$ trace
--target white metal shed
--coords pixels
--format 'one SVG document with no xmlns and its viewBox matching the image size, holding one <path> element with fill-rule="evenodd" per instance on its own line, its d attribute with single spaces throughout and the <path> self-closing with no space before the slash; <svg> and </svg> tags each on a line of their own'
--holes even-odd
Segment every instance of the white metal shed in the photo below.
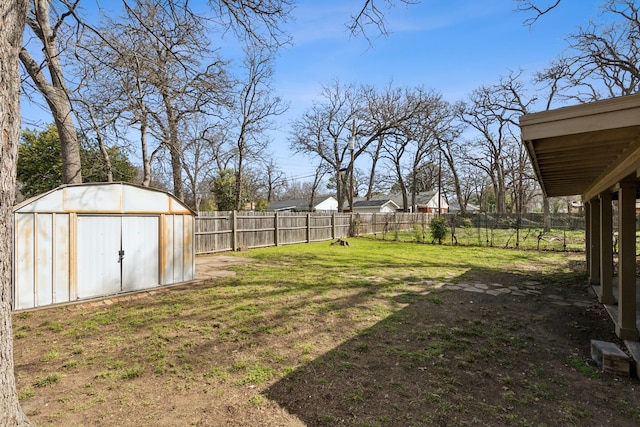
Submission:
<svg viewBox="0 0 640 427">
<path fill-rule="evenodd" d="M 63 186 L 20 203 L 13 209 L 13 309 L 24 309 L 103 296 L 193 280 L 195 272 L 194 227 L 194 212 L 172 195 L 166 192 L 126 183 L 92 183 Z"/>
</svg>

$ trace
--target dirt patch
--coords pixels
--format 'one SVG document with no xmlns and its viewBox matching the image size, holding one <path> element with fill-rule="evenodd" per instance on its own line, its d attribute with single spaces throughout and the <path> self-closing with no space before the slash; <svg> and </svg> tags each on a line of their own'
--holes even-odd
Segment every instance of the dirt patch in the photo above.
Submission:
<svg viewBox="0 0 640 427">
<path fill-rule="evenodd" d="M 230 267 L 254 261 L 250 258 L 224 255 L 213 255 L 211 256 L 200 256 L 196 257 L 196 272 L 195 276 L 196 280 L 205 280 L 213 277 L 226 276 L 234 276 L 235 272 L 227 269 Z"/>
<path fill-rule="evenodd" d="M 71 311 L 64 307 L 14 315 L 16 377 L 24 411 L 39 425 L 198 426 L 327 426 L 594 425 L 631 426 L 640 424 L 639 380 L 600 374 L 590 359 L 589 340 L 617 341 L 610 321 L 583 277 L 577 274 L 549 274 L 542 280 L 484 270 L 456 278 L 455 283 L 412 277 L 370 280 L 350 273 L 349 280 L 358 284 L 348 288 L 325 282 L 302 293 L 286 280 L 287 267 L 282 268 L 282 282 L 272 279 L 258 286 L 246 286 L 241 275 L 226 275 L 160 292 L 140 299 Z M 234 257 L 209 260 L 212 271 L 240 261 Z M 246 268 L 259 271 L 262 260 L 246 264 Z M 583 268 L 570 259 L 566 268 Z"/>
</svg>

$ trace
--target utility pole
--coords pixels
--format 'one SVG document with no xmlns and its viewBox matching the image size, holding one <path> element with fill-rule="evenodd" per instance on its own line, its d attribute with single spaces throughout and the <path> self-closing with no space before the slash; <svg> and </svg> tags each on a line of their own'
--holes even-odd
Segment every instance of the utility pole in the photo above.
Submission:
<svg viewBox="0 0 640 427">
<path fill-rule="evenodd" d="M 442 162 L 442 152 L 440 149 L 439 154 L 439 158 L 438 179 L 438 216 L 442 215 L 441 214 L 441 201 L 442 193 L 441 195 L 442 187 L 442 172 L 441 168 Z"/>
<path fill-rule="evenodd" d="M 349 200 L 351 213 L 355 212 L 354 211 L 353 205 L 354 189 L 354 176 L 353 178 L 354 170 L 354 159 L 355 137 L 355 133 L 356 129 L 355 118 L 352 124 L 352 134 L 349 142 L 350 156 L 351 157 L 350 164 L 350 191 Z"/>
<path fill-rule="evenodd" d="M 349 235 L 352 237 L 356 235 L 355 230 L 354 205 L 353 197 L 354 195 L 354 181 L 353 177 L 354 169 L 354 159 L 355 137 L 356 127 L 354 118 L 352 125 L 352 134 L 349 140 L 349 146 L 351 159 L 350 162 L 350 191 L 349 196 L 350 212 L 350 230 Z"/>
</svg>

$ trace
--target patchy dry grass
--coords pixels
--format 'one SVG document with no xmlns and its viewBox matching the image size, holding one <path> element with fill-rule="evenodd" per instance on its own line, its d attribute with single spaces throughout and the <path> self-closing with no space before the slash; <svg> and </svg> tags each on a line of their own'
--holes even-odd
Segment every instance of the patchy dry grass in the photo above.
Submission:
<svg viewBox="0 0 640 427">
<path fill-rule="evenodd" d="M 590 293 L 580 267 L 582 256 L 573 254 L 427 245 L 352 239 L 348 248 L 321 243 L 254 250 L 242 253 L 256 262 L 234 267 L 237 275 L 169 289 L 132 302 L 74 310 L 60 307 L 14 315 L 16 372 L 22 405 L 33 420 L 42 425 L 289 425 L 415 426 L 444 425 L 633 425 L 640 422 L 640 402 L 636 380 L 601 375 L 589 360 L 589 339 L 615 340 L 610 323 Z M 473 293 L 447 287 L 467 283 L 483 283 L 520 289 L 535 282 L 536 291 L 525 295 Z M 552 304 L 546 294 L 560 295 L 568 301 L 583 301 L 583 306 Z"/>
</svg>

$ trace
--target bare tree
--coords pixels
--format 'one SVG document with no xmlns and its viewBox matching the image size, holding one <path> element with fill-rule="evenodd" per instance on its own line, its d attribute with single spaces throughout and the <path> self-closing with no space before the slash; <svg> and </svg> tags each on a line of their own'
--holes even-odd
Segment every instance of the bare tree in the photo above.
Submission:
<svg viewBox="0 0 640 427">
<path fill-rule="evenodd" d="M 350 174 L 343 173 L 354 169 L 352 165 L 369 147 L 393 137 L 393 143 L 399 143 L 398 135 L 402 135 L 402 129 L 408 129 L 412 120 L 418 120 L 419 114 L 425 114 L 432 97 L 422 89 L 403 89 L 389 85 L 381 90 L 368 86 L 342 85 L 335 80 L 332 85 L 323 87 L 322 102 L 316 102 L 312 108 L 304 114 L 303 118 L 294 121 L 291 147 L 296 151 L 319 157 L 331 167 L 335 177 L 338 208 L 342 209 L 347 192 L 346 180 Z M 353 137 L 355 141 L 352 160 L 348 144 Z M 372 171 L 368 180 L 373 181 Z"/>
<path fill-rule="evenodd" d="M 524 24 L 528 25 L 532 25 L 542 16 L 548 13 L 557 7 L 558 7 L 562 0 L 544 0 L 540 1 L 532 0 L 515 0 L 517 3 L 517 10 L 521 12 L 530 13 L 533 15 L 525 19 Z"/>
<path fill-rule="evenodd" d="M 465 150 L 464 145 L 460 138 L 462 131 L 462 127 L 453 122 L 453 115 L 447 120 L 448 125 L 443 126 L 443 131 L 438 133 L 436 137 L 439 151 L 448 168 L 454 192 L 462 214 L 464 216 L 466 215 L 467 205 L 469 198 L 469 193 L 465 189 L 465 183 L 460 170 L 465 163 Z M 454 113 L 450 106 L 448 106 L 449 115 Z"/>
<path fill-rule="evenodd" d="M 409 138 L 404 135 L 398 134 L 386 138 L 383 148 L 383 156 L 392 166 L 396 182 L 395 186 L 396 186 L 402 196 L 403 203 L 402 208 L 404 211 L 408 211 L 409 206 L 408 193 L 408 185 L 405 178 L 405 173 L 406 171 L 403 164 L 403 159 L 411 141 Z"/>
<path fill-rule="evenodd" d="M 589 102 L 604 98 L 637 93 L 640 89 L 640 5 L 634 0 L 601 0 L 601 19 L 585 24 L 570 36 L 567 50 L 545 70 L 539 74 L 547 80 L 556 81 L 556 99 Z M 542 16 L 560 5 L 561 0 L 549 1 L 519 0 L 518 10 L 534 14 L 524 23 L 532 24 Z"/>
<path fill-rule="evenodd" d="M 265 163 L 266 187 L 266 198 L 268 202 L 274 201 L 280 192 L 279 190 L 285 185 L 286 179 L 284 172 L 279 169 L 273 160 L 274 159 L 270 159 Z"/>
<path fill-rule="evenodd" d="M 376 109 L 384 111 L 398 120 L 395 129 L 386 136 L 382 148 L 384 157 L 392 164 L 395 175 L 396 183 L 403 196 L 403 209 L 408 211 L 410 206 L 415 206 L 417 194 L 420 190 L 418 177 L 428 163 L 433 161 L 428 157 L 433 154 L 437 148 L 439 135 L 444 135 L 449 125 L 450 119 L 448 104 L 443 100 L 440 94 L 420 88 L 410 88 L 402 91 L 395 91 L 395 97 L 387 96 L 385 105 L 376 105 Z"/>
<path fill-rule="evenodd" d="M 371 200 L 375 190 L 376 182 L 377 184 L 376 175 L 378 163 L 380 159 L 382 149 L 384 142 L 384 137 L 381 136 L 378 140 L 371 144 L 371 150 L 367 150 L 367 152 L 371 157 L 371 165 L 368 182 L 367 191 L 365 196 L 367 200 Z"/>
<path fill-rule="evenodd" d="M 152 179 L 152 162 L 158 156 L 162 146 L 150 133 L 151 120 L 149 103 L 154 99 L 155 91 L 148 78 L 149 71 L 147 58 L 154 55 L 146 41 L 146 33 L 138 30 L 125 16 L 121 19 L 107 19 L 105 25 L 96 28 L 91 37 L 87 37 L 80 46 L 82 55 L 80 70 L 88 76 L 86 86 L 87 96 L 102 114 L 97 126 L 103 127 L 111 123 L 115 134 L 121 140 L 128 142 L 131 137 L 129 129 L 137 127 L 142 165 L 141 184 L 150 187 Z"/>
<path fill-rule="evenodd" d="M 107 20 L 106 24 L 95 30 L 94 42 L 86 47 L 86 56 L 91 57 L 114 77 L 120 84 L 120 106 L 130 114 L 119 113 L 124 117 L 129 116 L 128 124 L 137 123 L 140 128 L 145 184 L 150 182 L 151 161 L 162 148 L 169 153 L 173 182 L 173 192 L 178 198 L 183 199 L 183 149 L 181 132 L 189 120 L 203 113 L 210 112 L 226 101 L 225 90 L 227 78 L 224 69 L 225 63 L 215 56 L 209 48 L 206 25 L 204 19 L 192 13 L 188 8 L 188 3 L 159 0 L 124 1 L 124 15 L 118 19 Z M 160 143 L 149 157 L 147 146 L 149 134 Z M 202 64 L 202 58 L 209 63 Z"/>
<path fill-rule="evenodd" d="M 190 121 L 188 128 L 183 134 L 187 137 L 183 150 L 183 159 L 182 163 L 185 176 L 187 201 L 196 211 L 200 211 L 200 206 L 202 201 L 207 199 L 210 191 L 209 186 L 217 171 L 215 162 L 210 161 L 215 157 L 214 149 L 217 145 L 214 141 L 220 136 L 215 126 L 210 125 L 204 116 L 199 120 L 197 119 Z"/>
<path fill-rule="evenodd" d="M 63 12 L 59 13 L 51 8 L 51 0 L 32 0 L 27 20 L 27 26 L 35 37 L 44 56 L 44 64 L 38 64 L 25 45 L 20 52 L 20 60 L 35 86 L 45 99 L 51 112 L 60 137 L 63 173 L 62 179 L 65 184 L 82 182 L 80 149 L 76 131 L 73 121 L 71 103 L 62 67 L 60 45 L 68 42 L 59 38 L 64 38 L 65 20 L 72 16 L 79 0 L 72 2 L 62 1 Z M 48 69 L 50 79 L 48 81 L 43 69 Z"/>
<path fill-rule="evenodd" d="M 346 170 L 343 165 L 349 162 L 348 140 L 352 135 L 352 122 L 360 108 L 359 100 L 354 85 L 343 86 L 335 80 L 332 85 L 323 87 L 321 95 L 324 101 L 314 103 L 313 107 L 308 111 L 304 113 L 303 117 L 294 121 L 292 125 L 292 134 L 291 147 L 294 151 L 317 156 L 330 166 L 336 180 L 336 192 L 339 210 L 343 209 L 345 194 L 345 184 L 342 171 Z"/>
<path fill-rule="evenodd" d="M 459 116 L 461 121 L 477 132 L 478 136 L 470 141 L 471 148 L 468 153 L 468 161 L 473 165 L 483 171 L 491 179 L 495 193 L 497 213 L 503 214 L 507 213 L 506 196 L 506 178 L 507 170 L 506 161 L 510 145 L 519 144 L 518 117 L 528 112 L 528 106 L 534 102 L 536 98 L 524 99 L 524 84 L 519 80 L 521 72 L 501 78 L 499 83 L 491 86 L 483 86 L 473 91 L 468 100 L 459 105 Z"/>
<path fill-rule="evenodd" d="M 241 210 L 242 206 L 241 199 L 243 180 L 243 168 L 246 160 L 262 156 L 268 143 L 264 132 L 273 126 L 272 118 L 282 114 L 286 111 L 287 107 L 279 97 L 272 95 L 271 83 L 273 72 L 271 64 L 273 59 L 270 52 L 256 45 L 245 48 L 244 68 L 246 72 L 244 80 L 238 83 L 238 91 L 234 108 L 230 110 L 231 124 L 237 133 L 233 150 L 235 155 L 236 166 L 235 170 L 236 180 L 236 209 Z"/>
<path fill-rule="evenodd" d="M 17 395 L 14 372 L 13 345 L 13 335 L 11 314 L 12 282 L 12 210 L 15 200 L 17 155 L 20 135 L 20 77 L 18 67 L 19 54 L 29 2 L 25 0 L 0 2 L 0 16 L 2 16 L 3 28 L 0 32 L 0 74 L 2 81 L 0 85 L 0 254 L 0 278 L 1 282 L 0 303 L 0 424 L 7 426 L 28 426 L 32 425 L 21 409 Z"/>
<path fill-rule="evenodd" d="M 527 207 L 535 194 L 537 187 L 532 167 L 523 144 L 513 144 L 508 147 L 506 155 L 506 170 L 507 188 L 510 195 L 510 207 L 509 211 L 518 214 L 519 217 L 527 212 Z"/>
<path fill-rule="evenodd" d="M 417 4 L 420 0 L 398 0 L 397 2 L 392 0 L 383 0 L 382 3 L 386 4 L 386 11 L 381 8 L 378 1 L 374 0 L 364 0 L 361 6 L 356 14 L 352 15 L 347 24 L 347 28 L 352 35 L 357 37 L 361 36 L 369 40 L 368 26 L 374 27 L 374 32 L 383 35 L 388 35 L 386 16 L 388 9 L 392 7 L 397 3 L 401 3 L 407 5 Z"/>
<path fill-rule="evenodd" d="M 291 38 L 282 27 L 288 21 L 294 6 L 294 1 L 288 0 L 269 0 L 247 1 L 223 0 L 207 0 L 210 6 L 223 28 L 229 29 L 248 44 L 260 46 L 269 50 L 273 50 L 291 42 Z"/>
<path fill-rule="evenodd" d="M 111 159 L 107 147 L 106 136 L 107 128 L 111 128 L 115 121 L 108 114 L 105 119 L 104 110 L 106 105 L 109 105 L 109 100 L 111 92 L 105 91 L 100 94 L 96 94 L 86 90 L 87 86 L 81 83 L 72 94 L 75 107 L 76 119 L 83 134 L 87 136 L 91 134 L 94 136 L 103 160 L 107 182 L 113 182 L 113 169 Z M 87 82 L 87 74 L 82 77 L 82 82 Z M 99 102 L 97 99 L 103 98 L 102 94 L 107 98 Z"/>
<path fill-rule="evenodd" d="M 315 206 L 314 198 L 318 195 L 318 190 L 321 183 L 324 177 L 327 174 L 331 172 L 331 170 L 326 163 L 320 162 L 316 168 L 314 175 L 314 179 L 310 186 L 309 205 L 308 207 L 310 212 L 313 211 L 313 207 Z"/>
</svg>

